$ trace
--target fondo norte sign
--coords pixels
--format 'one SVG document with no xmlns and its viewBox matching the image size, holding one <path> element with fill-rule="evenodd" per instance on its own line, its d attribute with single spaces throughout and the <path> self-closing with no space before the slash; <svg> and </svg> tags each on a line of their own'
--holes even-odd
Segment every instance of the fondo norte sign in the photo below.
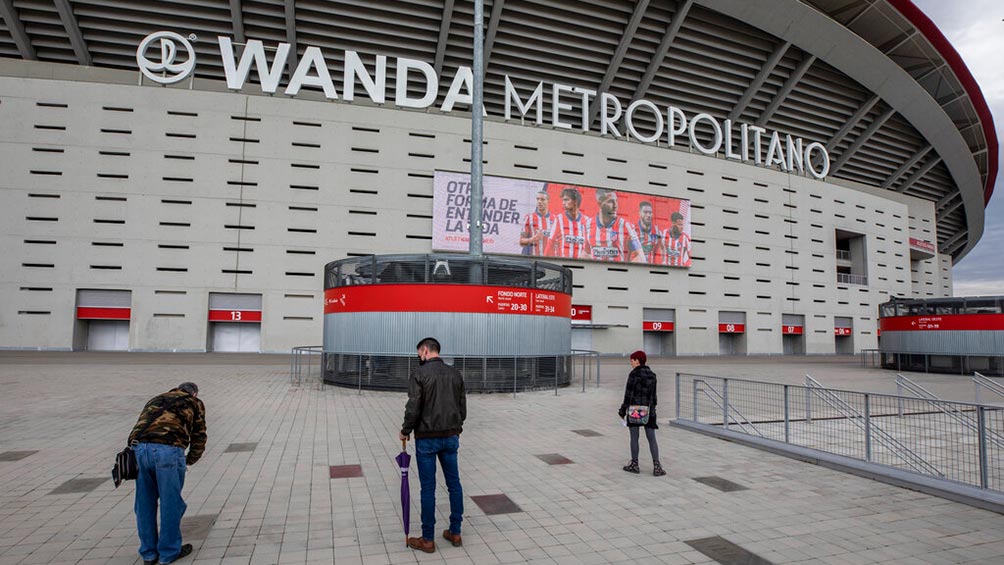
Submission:
<svg viewBox="0 0 1004 565">
<path fill-rule="evenodd" d="M 635 100 L 626 105 L 613 94 L 581 87 L 541 81 L 529 92 L 519 92 L 507 74 L 504 78 L 504 119 L 530 119 L 543 126 L 547 114 L 552 128 L 590 131 L 594 114 L 599 118 L 599 134 L 616 138 L 628 136 L 642 143 L 656 143 L 662 140 L 670 147 L 685 143 L 702 154 L 713 155 L 724 153 L 725 158 L 799 174 L 807 173 L 817 179 L 825 179 L 830 167 L 829 154 L 824 145 L 755 125 L 718 119 L 706 113 L 691 115 L 672 105 L 661 108 L 649 100 Z M 323 53 L 319 47 L 307 46 L 281 93 L 294 97 L 305 87 L 322 90 L 326 99 L 354 101 L 358 88 L 375 104 L 387 104 L 388 56 L 377 54 L 371 70 L 356 51 L 343 50 L 344 70 L 337 89 Z M 290 55 L 291 45 L 283 42 L 268 48 L 259 40 L 248 40 L 239 56 L 230 37 L 218 36 L 218 45 L 228 88 L 237 91 L 243 90 L 253 68 L 263 93 L 277 94 Z M 177 83 L 194 71 L 196 54 L 190 43 L 173 32 L 158 32 L 144 38 L 137 51 L 137 64 L 145 76 L 158 83 Z M 395 107 L 422 109 L 432 107 L 439 97 L 440 80 L 433 66 L 424 61 L 398 56 L 391 61 L 395 70 L 392 102 Z M 439 108 L 444 113 L 452 112 L 458 104 L 469 108 L 473 101 L 473 73 L 469 66 L 459 66 Z M 575 110 L 575 102 L 581 110 L 580 118 L 571 122 L 562 121 L 562 111 Z M 641 115 L 655 123 L 648 131 L 639 131 L 636 122 Z M 183 65 L 175 62 L 180 48 L 187 52 Z"/>
</svg>

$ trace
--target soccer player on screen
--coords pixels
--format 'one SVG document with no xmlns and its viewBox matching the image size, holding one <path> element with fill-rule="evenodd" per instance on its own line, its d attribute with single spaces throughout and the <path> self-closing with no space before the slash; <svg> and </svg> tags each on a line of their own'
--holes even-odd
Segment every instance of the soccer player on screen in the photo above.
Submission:
<svg viewBox="0 0 1004 565">
<path fill-rule="evenodd" d="M 666 230 L 663 235 L 663 251 L 665 255 L 665 265 L 674 266 L 688 266 L 690 262 L 691 243 L 690 238 L 684 231 L 685 224 L 683 215 L 679 212 L 675 212 L 671 215 L 672 227 Z"/>
<path fill-rule="evenodd" d="M 600 210 L 589 238 L 592 259 L 602 261 L 635 262 L 646 263 L 646 256 L 643 250 L 642 245 L 632 225 L 623 218 L 618 217 L 618 210 L 617 193 L 611 190 L 597 189 L 596 196 Z"/>
<path fill-rule="evenodd" d="M 567 187 L 561 191 L 561 196 L 564 212 L 556 217 L 551 224 L 551 234 L 546 247 L 548 256 L 571 258 L 589 258 L 589 251 L 588 236 L 591 223 L 590 219 L 580 212 L 582 197 L 578 189 L 571 187 Z"/>
<path fill-rule="evenodd" d="M 527 216 L 523 229 L 520 235 L 519 243 L 523 248 L 522 255 L 544 256 L 545 246 L 550 233 L 550 224 L 552 220 L 548 207 L 549 196 L 545 188 L 536 193 L 536 207 L 535 212 Z"/>
<path fill-rule="evenodd" d="M 650 264 L 660 264 L 662 259 L 660 251 L 661 246 L 662 234 L 661 230 L 653 224 L 654 212 L 653 205 L 647 201 L 642 201 L 639 206 L 639 211 L 638 234 L 644 252 Z"/>
</svg>

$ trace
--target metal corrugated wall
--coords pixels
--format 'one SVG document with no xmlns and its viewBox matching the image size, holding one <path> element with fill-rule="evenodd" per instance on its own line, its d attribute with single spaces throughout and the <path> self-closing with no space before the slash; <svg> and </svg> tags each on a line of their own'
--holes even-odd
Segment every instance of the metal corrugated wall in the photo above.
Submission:
<svg viewBox="0 0 1004 565">
<path fill-rule="evenodd" d="M 1004 354 L 1004 331 L 957 331 L 884 331 L 881 337 L 881 350 L 888 352 L 940 355 L 999 356 Z"/>
<path fill-rule="evenodd" d="M 326 314 L 324 321 L 324 351 L 329 353 L 352 352 L 383 354 L 414 355 L 417 342 L 424 337 L 434 336 L 441 342 L 443 356 L 484 356 L 495 357 L 568 355 L 571 347 L 571 329 L 568 319 L 562 317 L 489 314 L 420 312 L 358 312 L 338 314 Z"/>
</svg>

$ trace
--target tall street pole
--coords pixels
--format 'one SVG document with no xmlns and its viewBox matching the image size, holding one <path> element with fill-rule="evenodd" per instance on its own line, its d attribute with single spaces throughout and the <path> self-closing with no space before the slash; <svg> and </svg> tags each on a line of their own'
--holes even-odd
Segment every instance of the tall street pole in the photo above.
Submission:
<svg viewBox="0 0 1004 565">
<path fill-rule="evenodd" d="M 470 231 L 469 254 L 478 258 L 483 255 L 483 224 L 482 220 L 483 194 L 483 113 L 483 77 L 484 73 L 483 62 L 484 33 L 483 26 L 483 0 L 474 0 L 473 73 L 473 101 L 471 107 L 472 120 L 471 153 Z"/>
</svg>

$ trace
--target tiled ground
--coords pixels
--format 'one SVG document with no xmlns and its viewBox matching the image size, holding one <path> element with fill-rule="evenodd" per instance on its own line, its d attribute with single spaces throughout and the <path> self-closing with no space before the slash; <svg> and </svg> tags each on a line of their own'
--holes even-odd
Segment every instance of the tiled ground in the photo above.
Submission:
<svg viewBox="0 0 1004 565">
<path fill-rule="evenodd" d="M 285 360 L 271 357 L 43 354 L 0 354 L 0 453 L 39 450 L 25 458 L 0 459 L 0 563 L 137 563 L 131 482 L 115 490 L 108 476 L 112 461 L 146 399 L 187 379 L 198 383 L 208 410 L 209 446 L 202 462 L 190 468 L 184 494 L 189 505 L 185 534 L 197 551 L 181 563 L 521 563 L 712 563 L 685 542 L 718 535 L 774 563 L 1004 563 L 1004 516 L 661 425 L 658 436 L 668 477 L 653 478 L 643 438 L 642 476 L 621 472 L 627 456 L 627 434 L 615 416 L 627 363 L 604 360 L 604 387 L 508 395 L 470 396 L 467 428 L 461 439 L 461 471 L 465 492 L 464 548 L 443 545 L 431 556 L 406 549 L 400 523 L 399 474 L 393 459 L 401 448 L 397 436 L 405 395 L 289 385 Z M 652 363 L 660 375 L 661 422 L 672 416 L 672 371 L 681 370 L 796 382 L 805 371 L 836 387 L 888 391 L 888 374 L 862 370 L 849 360 L 745 360 L 741 362 L 695 359 Z M 505 493 L 522 512 L 487 516 L 470 497 Z M 106 478 L 91 491 L 60 494 L 51 492 L 70 479 Z M 923 377 L 962 400 L 972 388 L 957 378 Z M 748 488 L 727 493 L 693 479 L 718 476 Z M 412 466 L 412 533 L 419 531 L 418 479 Z M 332 466 L 359 465 L 362 477 L 332 478 Z M 448 504 L 441 485 L 438 529 L 445 527 Z M 562 455 L 573 463 L 551 465 L 540 455 Z M 250 451 L 226 451 L 233 444 L 255 444 Z"/>
</svg>

